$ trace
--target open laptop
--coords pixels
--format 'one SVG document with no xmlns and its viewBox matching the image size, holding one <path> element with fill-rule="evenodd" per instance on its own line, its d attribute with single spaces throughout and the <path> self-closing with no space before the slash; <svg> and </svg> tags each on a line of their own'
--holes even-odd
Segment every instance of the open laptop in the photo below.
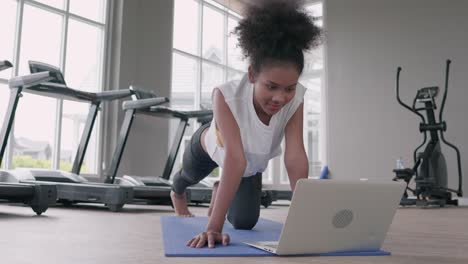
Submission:
<svg viewBox="0 0 468 264">
<path fill-rule="evenodd" d="M 278 241 L 245 242 L 249 245 L 278 255 L 289 255 L 312 254 L 340 252 L 365 251 L 376 251 L 380 249 L 398 206 L 406 185 L 402 182 L 386 181 L 349 181 L 301 179 L 297 183 L 287 217 Z"/>
</svg>

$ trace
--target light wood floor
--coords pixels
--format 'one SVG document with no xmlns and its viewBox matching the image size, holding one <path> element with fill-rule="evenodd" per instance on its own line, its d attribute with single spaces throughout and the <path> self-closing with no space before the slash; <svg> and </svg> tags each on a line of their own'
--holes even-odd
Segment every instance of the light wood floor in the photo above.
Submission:
<svg viewBox="0 0 468 264">
<path fill-rule="evenodd" d="M 214 264 L 227 263 L 338 263 L 342 264 L 355 263 L 402 263 L 415 264 L 468 263 L 468 207 L 433 209 L 402 208 L 398 210 L 382 249 L 392 251 L 392 256 L 376 257 L 300 257 L 210 258 L 164 258 L 161 236 L 160 215 L 173 215 L 169 206 L 143 206 L 135 205 L 125 206 L 123 212 L 112 213 L 98 206 L 80 206 L 76 208 L 50 208 L 43 217 L 35 217 L 30 208 L 0 204 L 0 264 L 35 263 L 85 264 L 90 263 L 116 264 L 121 263 L 157 264 L 162 263 L 199 263 Z M 288 207 L 284 204 L 277 204 L 261 211 L 262 217 L 278 221 L 284 221 Z M 206 215 L 207 207 L 195 207 L 191 210 L 199 215 Z"/>
</svg>

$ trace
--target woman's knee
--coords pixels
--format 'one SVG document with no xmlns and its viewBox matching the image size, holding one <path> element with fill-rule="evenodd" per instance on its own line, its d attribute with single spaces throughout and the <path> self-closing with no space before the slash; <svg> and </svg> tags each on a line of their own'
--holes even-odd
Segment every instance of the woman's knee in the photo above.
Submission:
<svg viewBox="0 0 468 264">
<path fill-rule="evenodd" d="M 172 189 L 175 193 L 179 194 L 183 194 L 185 192 L 186 188 L 196 183 L 189 177 L 187 177 L 186 173 L 184 173 L 183 169 L 180 169 L 175 175 L 174 173 L 172 184 Z"/>
<path fill-rule="evenodd" d="M 237 216 L 233 217 L 230 219 L 228 219 L 231 224 L 235 229 L 248 230 L 252 229 L 256 224 L 257 224 L 259 216 L 254 217 L 256 216 L 243 215 L 245 216 Z"/>
</svg>

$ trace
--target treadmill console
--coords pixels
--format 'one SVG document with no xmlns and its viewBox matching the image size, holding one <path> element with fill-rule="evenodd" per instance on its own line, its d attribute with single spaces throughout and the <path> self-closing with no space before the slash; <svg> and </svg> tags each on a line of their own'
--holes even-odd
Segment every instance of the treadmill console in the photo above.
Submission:
<svg viewBox="0 0 468 264">
<path fill-rule="evenodd" d="M 30 61 L 28 62 L 29 64 L 30 72 L 33 73 L 48 71 L 51 72 L 54 77 L 55 78 L 49 81 L 49 82 L 61 84 L 66 85 L 63 74 L 59 68 L 51 65 L 40 62 L 34 61 Z"/>
</svg>

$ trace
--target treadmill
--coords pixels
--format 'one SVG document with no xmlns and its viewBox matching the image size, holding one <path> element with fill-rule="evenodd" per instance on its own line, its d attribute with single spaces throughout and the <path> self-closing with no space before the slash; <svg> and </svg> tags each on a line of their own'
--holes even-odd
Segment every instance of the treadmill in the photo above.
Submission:
<svg viewBox="0 0 468 264">
<path fill-rule="evenodd" d="M 164 189 L 168 190 L 168 198 L 170 199 L 169 195 L 172 184 L 169 180 L 172 172 L 179 148 L 190 119 L 197 118 L 199 122 L 206 122 L 212 120 L 212 110 L 200 109 L 185 109 L 151 105 L 151 103 L 146 103 L 155 95 L 148 94 L 139 97 L 143 99 L 124 102 L 123 107 L 125 115 L 121 128 L 118 141 L 106 178 L 106 183 L 117 183 L 122 185 L 139 186 L 149 186 L 153 188 Z M 162 176 L 134 176 L 126 175 L 120 178 L 116 178 L 117 171 L 123 154 L 126 143 L 135 115 L 140 114 L 165 118 L 178 118 L 180 120 L 163 172 Z M 192 203 L 210 203 L 211 199 L 212 188 L 201 184 L 187 188 L 187 202 Z M 138 99 L 134 95 L 133 99 Z"/>
<path fill-rule="evenodd" d="M 164 97 L 158 97 L 150 92 L 146 92 L 140 89 L 134 89 L 131 85 L 130 89 L 135 93 L 131 96 L 137 100 L 133 101 L 127 101 L 123 103 L 122 107 L 125 111 L 125 116 L 122 123 L 122 127 L 117 140 L 116 148 L 113 154 L 112 159 L 108 173 L 106 173 L 106 183 L 133 187 L 134 193 L 134 203 L 139 203 L 141 202 L 149 204 L 170 205 L 172 206 L 172 201 L 170 195 L 171 190 L 170 186 L 150 186 L 146 185 L 138 179 L 126 177 L 124 181 L 120 178 L 115 179 L 118 169 L 129 134 L 129 130 L 133 121 L 136 108 L 145 108 L 160 105 L 169 102 L 169 99 Z M 110 180 L 109 174 L 113 175 L 112 180 Z M 138 99 L 139 98 L 146 98 L 144 99 Z"/>
<path fill-rule="evenodd" d="M 29 205 L 36 214 L 40 215 L 46 211 L 49 206 L 55 205 L 57 197 L 57 190 L 55 184 L 37 183 L 38 184 L 24 183 L 14 183 L 8 182 L 8 178 L 9 174 L 7 172 L 0 170 L 0 202 L 12 202 L 21 203 Z M 31 83 L 38 83 L 47 81 L 52 78 L 49 73 L 42 73 L 38 74 L 31 74 L 27 80 Z M 13 67 L 9 61 L 0 61 L 0 71 Z M 2 164 L 3 156 L 5 152 L 7 142 L 3 142 L 0 151 L 0 165 Z M 8 128 L 3 126 L 0 134 L 3 138 Z"/>
<path fill-rule="evenodd" d="M 79 175 L 96 117 L 102 102 L 112 101 L 130 96 L 133 92 L 127 89 L 125 90 L 107 91 L 95 93 L 76 90 L 67 86 L 60 70 L 54 66 L 38 62 L 30 61 L 29 65 L 32 73 L 41 74 L 47 73 L 52 74 L 54 78 L 48 82 L 33 84 L 28 83 L 28 76 L 21 76 L 10 79 L 9 84 L 11 91 L 8 111 L 5 118 L 4 123 L 5 130 L 2 134 L 2 153 L 8 138 L 14 119 L 17 106 L 23 91 L 24 92 L 60 99 L 89 103 L 90 108 L 81 139 L 78 148 L 73 165 L 72 172 L 67 172 L 56 170 L 46 169 L 24 168 L 7 171 L 9 178 L 19 182 L 56 184 L 57 190 L 57 196 L 58 202 L 67 205 L 79 202 L 84 203 L 92 203 L 105 204 L 110 210 L 115 212 L 120 211 L 125 204 L 131 202 L 133 198 L 133 188 L 126 186 L 112 185 L 100 183 L 92 183 Z"/>
<path fill-rule="evenodd" d="M 154 201 L 158 202 L 162 200 L 167 202 L 170 194 L 170 190 L 159 188 L 148 188 L 145 186 L 127 186 L 127 188 L 132 188 L 133 192 L 133 198 L 131 202 L 136 202 L 135 198 L 138 199 L 145 199 L 150 201 Z M 151 98 L 145 101 L 144 104 L 158 105 L 166 103 L 170 100 L 164 97 L 156 97 L 151 94 Z M 133 95 L 136 99 L 144 96 L 148 97 L 148 92 L 137 90 L 130 87 L 128 95 Z M 48 70 L 43 63 L 34 62 L 30 62 L 31 71 L 41 71 Z M 80 159 L 80 165 L 73 166 L 72 172 L 77 175 L 79 175 L 82 162 L 82 160 L 84 157 L 84 150 L 83 154 Z M 96 115 L 99 108 L 93 108 L 90 115 L 92 111 L 94 117 Z M 92 130 L 92 127 L 90 127 L 88 138 L 88 142 Z M 45 65 L 48 67 L 51 65 Z"/>
</svg>

